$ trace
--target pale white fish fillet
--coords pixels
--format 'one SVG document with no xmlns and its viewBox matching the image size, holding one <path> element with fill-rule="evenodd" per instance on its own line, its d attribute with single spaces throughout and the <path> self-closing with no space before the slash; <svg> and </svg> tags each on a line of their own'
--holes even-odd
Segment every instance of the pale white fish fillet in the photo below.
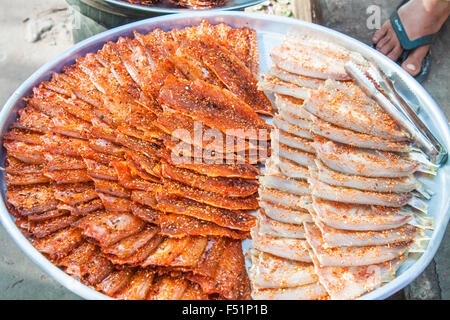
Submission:
<svg viewBox="0 0 450 320">
<path fill-rule="evenodd" d="M 291 28 L 287 33 L 284 41 L 303 46 L 306 45 L 304 41 L 308 41 L 308 44 L 314 48 L 320 47 L 321 50 L 325 50 L 324 54 L 329 57 L 334 61 L 341 59 L 350 59 L 354 63 L 361 66 L 367 66 L 367 60 L 358 52 L 349 50 L 338 44 L 334 42 L 330 42 L 329 40 L 320 38 L 316 35 L 312 36 L 304 33 L 304 30 L 296 30 L 295 28 Z"/>
<path fill-rule="evenodd" d="M 378 137 L 338 127 L 315 116 L 311 114 L 310 117 L 310 129 L 313 133 L 331 140 L 361 148 L 378 149 L 376 150 L 399 152 L 409 152 L 413 150 L 410 143 L 391 141 Z"/>
<path fill-rule="evenodd" d="M 260 205 L 261 209 L 263 209 L 267 216 L 274 220 L 289 224 L 300 225 L 306 222 L 311 222 L 312 218 L 308 211 L 291 209 L 292 208 L 279 205 L 266 201 L 260 201 Z"/>
<path fill-rule="evenodd" d="M 278 114 L 286 121 L 291 124 L 304 129 L 306 130 L 310 130 L 311 124 L 311 123 L 310 119 L 304 119 L 297 116 L 285 110 L 281 109 Z"/>
<path fill-rule="evenodd" d="M 272 289 L 264 289 L 254 288 L 252 292 L 252 298 L 255 300 L 318 300 L 327 299 L 328 295 L 324 287 L 318 282 L 297 287 L 288 288 Z"/>
<path fill-rule="evenodd" d="M 407 211 L 403 208 L 398 208 L 349 204 L 324 200 L 314 197 L 312 198 L 312 207 L 318 218 L 325 224 L 333 228 L 337 229 L 359 231 L 377 231 L 391 229 L 400 227 L 410 222 L 413 218 L 413 214 Z"/>
<path fill-rule="evenodd" d="M 376 246 L 342 247 L 328 247 L 325 243 L 320 232 L 319 228 L 312 223 L 305 223 L 305 232 L 307 241 L 318 261 L 321 266 L 327 266 L 352 267 L 369 265 L 381 263 L 398 258 L 406 253 L 412 242 L 406 243 L 400 243 Z"/>
<path fill-rule="evenodd" d="M 317 178 L 321 181 L 334 186 L 340 186 L 375 192 L 396 192 L 394 193 L 410 192 L 416 189 L 423 189 L 422 183 L 417 180 L 413 175 L 397 178 L 373 178 L 346 174 L 336 171 L 330 169 L 319 160 L 315 160 L 315 164 L 318 170 Z"/>
<path fill-rule="evenodd" d="M 275 77 L 266 75 L 262 75 L 260 80 L 257 85 L 258 89 L 262 91 L 281 94 L 286 95 L 305 100 L 310 96 L 311 89 L 305 87 L 301 87 L 292 83 L 286 82 L 279 79 Z"/>
<path fill-rule="evenodd" d="M 292 83 L 299 86 L 314 89 L 316 89 L 326 81 L 324 79 L 314 78 L 304 76 L 286 71 L 274 65 L 268 70 L 268 74 L 272 76 L 280 79 L 286 82 Z"/>
<path fill-rule="evenodd" d="M 283 117 L 278 114 L 273 117 L 273 122 L 274 126 L 284 131 L 299 137 L 308 139 L 312 140 L 314 138 L 313 137 L 310 131 L 300 127 L 293 125 L 286 121 Z"/>
<path fill-rule="evenodd" d="M 356 204 L 375 205 L 393 207 L 401 207 L 408 204 L 414 197 L 408 193 L 382 193 L 366 191 L 361 191 L 361 190 L 342 187 L 335 187 L 322 182 L 315 178 L 315 175 L 312 171 L 310 166 L 310 176 L 308 179 L 309 185 L 310 183 L 311 194 L 315 197 L 331 201 L 335 201 Z"/>
<path fill-rule="evenodd" d="M 251 234 L 253 247 L 258 250 L 280 257 L 297 261 L 304 262 L 311 262 L 308 250 L 308 245 L 306 241 L 301 239 L 281 238 L 264 235 L 258 232 L 258 224 L 253 228 L 251 230 Z"/>
<path fill-rule="evenodd" d="M 276 237 L 284 238 L 305 239 L 304 230 L 303 225 L 293 224 L 281 222 L 270 218 L 266 215 L 264 210 L 262 207 L 259 211 L 258 219 L 259 221 L 259 232 L 262 234 L 271 236 Z"/>
<path fill-rule="evenodd" d="M 271 131 L 271 141 L 275 140 L 279 142 L 292 148 L 311 153 L 315 153 L 315 149 L 313 148 L 312 143 L 313 141 L 309 139 L 299 137 L 279 129 L 275 129 Z"/>
<path fill-rule="evenodd" d="M 327 226 L 320 220 L 312 210 L 311 212 L 315 225 L 320 229 L 323 239 L 327 246 L 332 247 L 372 246 L 383 245 L 393 243 L 413 241 L 417 230 L 417 228 L 409 224 L 400 227 L 395 229 L 391 229 L 380 231 L 352 231 L 336 229 Z"/>
<path fill-rule="evenodd" d="M 350 79 L 345 70 L 345 63 L 351 60 L 351 52 L 334 44 L 323 41 L 297 37 L 295 38 L 287 38 L 282 42 L 281 46 L 273 48 L 270 55 L 274 63 L 280 68 L 289 72 L 315 78 L 326 79 L 330 78 L 338 80 L 348 80 Z"/>
<path fill-rule="evenodd" d="M 407 258 L 403 257 L 383 263 L 366 266 L 352 267 L 322 267 L 316 257 L 311 253 L 316 273 L 319 277 L 319 281 L 326 289 L 332 300 L 346 300 L 355 299 L 366 293 L 371 291 L 379 287 L 384 283 L 391 281 L 395 276 L 396 271 Z"/>
<path fill-rule="evenodd" d="M 309 173 L 308 168 L 300 165 L 290 160 L 280 157 L 276 157 L 278 158 L 274 158 L 281 172 L 285 175 L 291 178 L 302 179 L 308 179 L 309 175 Z"/>
<path fill-rule="evenodd" d="M 275 93 L 274 95 L 275 97 L 275 102 L 274 102 L 278 110 L 284 110 L 288 112 L 306 120 L 309 120 L 310 118 L 311 113 L 307 111 L 304 107 L 303 109 L 303 104 L 304 100 L 288 96 Z"/>
<path fill-rule="evenodd" d="M 300 286 L 317 282 L 317 277 L 315 273 L 313 264 L 309 263 L 304 263 L 292 260 L 282 258 L 266 253 L 257 250 L 251 249 L 250 254 L 252 264 L 249 270 L 250 277 L 253 287 L 258 288 L 290 288 Z"/>
<path fill-rule="evenodd" d="M 287 207 L 293 210 L 309 210 L 311 207 L 311 196 L 300 196 L 293 194 L 262 186 L 259 189 L 259 200 L 260 200 L 272 203 L 276 205 L 281 206 Z"/>
<path fill-rule="evenodd" d="M 300 196 L 305 196 L 311 194 L 307 183 L 308 182 L 292 178 L 289 178 L 281 174 L 279 175 L 265 175 L 260 177 L 259 180 L 261 185 L 268 188 L 271 188 L 290 193 Z"/>
<path fill-rule="evenodd" d="M 364 94 L 360 88 L 355 84 L 344 84 L 329 80 L 317 90 L 311 91 L 310 98 L 304 101 L 303 107 L 308 111 L 323 120 L 337 126 L 358 132 L 373 135 L 385 139 L 393 141 L 409 141 L 408 135 L 400 129 L 396 122 L 387 115 L 382 108 Z"/>
<path fill-rule="evenodd" d="M 382 151 L 365 149 L 361 149 L 347 145 L 341 144 L 322 138 L 314 140 L 313 147 L 315 148 L 317 156 L 326 166 L 333 170 L 347 174 L 364 176 L 369 177 L 381 177 L 392 178 L 408 176 L 419 170 L 420 164 L 411 160 L 394 153 Z"/>
<path fill-rule="evenodd" d="M 276 139 L 272 141 L 272 147 L 274 151 L 275 149 L 280 157 L 290 160 L 298 164 L 298 165 L 306 167 L 314 164 L 315 155 L 307 152 L 301 151 L 297 149 L 287 146 L 281 143 L 280 143 Z"/>
</svg>

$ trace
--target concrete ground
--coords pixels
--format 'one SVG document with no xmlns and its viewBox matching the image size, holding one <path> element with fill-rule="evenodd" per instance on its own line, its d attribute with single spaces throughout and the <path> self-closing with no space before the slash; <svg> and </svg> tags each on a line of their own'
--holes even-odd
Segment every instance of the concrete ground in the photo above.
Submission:
<svg viewBox="0 0 450 320">
<path fill-rule="evenodd" d="M 69 31 L 74 19 L 64 0 L 1 0 L 0 8 L 0 107 L 4 104 L 13 91 L 30 75 L 39 67 L 59 54 L 72 45 L 72 39 Z M 26 257 L 10 238 L 4 229 L 0 225 L 0 299 L 80 299 L 78 297 L 60 285 L 44 273 Z M 369 6 L 378 6 L 374 10 L 380 12 L 380 22 L 385 21 L 399 1 L 375 0 L 319 0 L 323 24 L 341 31 L 368 43 L 374 31 L 369 28 L 366 22 L 370 15 L 366 12 Z M 446 234 L 434 260 L 422 275 L 403 291 L 395 295 L 394 299 L 450 299 L 450 282 L 448 277 L 450 250 L 450 233 L 448 228 Z M 448 119 L 450 118 L 450 92 L 449 88 L 450 56 L 447 52 L 450 48 L 450 23 L 447 23 L 437 39 L 432 51 L 433 63 L 430 78 L 423 85 L 442 108 Z"/>
</svg>

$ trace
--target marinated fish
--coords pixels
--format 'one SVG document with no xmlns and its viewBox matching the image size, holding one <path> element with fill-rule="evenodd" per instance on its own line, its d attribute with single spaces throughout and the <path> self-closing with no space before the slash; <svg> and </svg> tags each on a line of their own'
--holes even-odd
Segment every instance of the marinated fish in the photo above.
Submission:
<svg viewBox="0 0 450 320">
<path fill-rule="evenodd" d="M 325 82 L 323 79 L 307 77 L 302 75 L 289 72 L 284 70 L 274 65 L 268 70 L 268 74 L 281 80 L 290 83 L 294 84 L 298 86 L 313 89 L 317 88 Z"/>
<path fill-rule="evenodd" d="M 315 160 L 315 165 L 317 168 L 317 179 L 328 184 L 336 186 L 340 186 L 362 190 L 377 192 L 384 192 L 403 193 L 410 192 L 417 189 L 423 189 L 422 184 L 412 175 L 399 178 L 373 178 L 346 174 L 336 171 L 330 169 L 319 160 Z"/>
<path fill-rule="evenodd" d="M 274 219 L 269 218 L 264 212 L 263 209 L 259 211 L 258 219 L 259 221 L 259 232 L 262 234 L 282 238 L 305 239 L 304 234 L 304 229 L 302 225 L 291 224 L 289 223 L 284 223 Z"/>
<path fill-rule="evenodd" d="M 279 78 L 269 75 L 263 75 L 258 83 L 258 88 L 259 90 L 278 94 L 290 96 L 295 98 L 304 100 L 308 98 L 310 94 L 310 89 L 308 88 L 299 86 L 293 83 L 287 82 L 279 79 Z"/>
<path fill-rule="evenodd" d="M 365 266 L 343 267 L 339 267 L 321 266 L 317 259 L 313 254 L 312 258 L 314 263 L 315 271 L 319 278 L 320 282 L 326 289 L 332 300 L 343 300 L 354 299 L 381 286 L 385 282 L 392 280 L 395 276 L 395 272 L 405 259 L 404 256 L 394 260 L 378 264 Z"/>
<path fill-rule="evenodd" d="M 371 265 L 393 260 L 402 256 L 408 251 L 411 242 L 403 242 L 392 244 L 373 246 L 343 247 L 335 247 L 331 248 L 326 245 L 323 239 L 319 228 L 310 223 L 304 223 L 307 242 L 311 247 L 320 265 L 325 267 L 329 266 L 342 267 L 354 267 Z"/>
<path fill-rule="evenodd" d="M 261 212 L 265 212 L 267 216 L 274 220 L 278 221 L 282 223 L 300 225 L 305 221 L 309 222 L 313 220 L 307 210 L 301 209 L 299 210 L 294 210 L 284 206 L 275 204 L 267 201 L 260 201 Z"/>
<path fill-rule="evenodd" d="M 260 251 L 280 257 L 292 260 L 303 262 L 312 262 L 307 248 L 308 246 L 306 241 L 301 239 L 283 238 L 275 237 L 261 234 L 257 228 L 252 228 L 251 233 L 254 248 Z"/>
<path fill-rule="evenodd" d="M 303 107 L 308 111 L 317 117 L 336 126 L 362 133 L 372 135 L 384 139 L 392 141 L 408 141 L 409 137 L 374 101 L 367 97 L 357 85 L 353 84 L 345 84 L 327 80 L 327 82 L 320 88 L 311 93 L 311 96 L 304 102 Z"/>
<path fill-rule="evenodd" d="M 219 130 L 226 134 L 230 134 L 245 139 L 252 139 L 256 140 L 263 139 L 267 140 L 270 128 L 249 106 L 237 98 L 232 94 L 216 86 L 198 80 L 194 81 L 186 81 L 178 79 L 174 77 L 168 77 L 165 84 L 162 88 L 158 99 L 161 104 L 184 113 L 188 116 L 203 123 L 208 126 Z"/>
<path fill-rule="evenodd" d="M 291 208 L 293 210 L 309 210 L 311 203 L 311 197 L 307 196 L 300 196 L 290 193 L 281 191 L 276 189 L 264 187 L 259 187 L 259 199 L 263 201 L 272 203 L 279 206 L 283 206 L 287 208 Z"/>
<path fill-rule="evenodd" d="M 389 178 L 406 177 L 419 170 L 420 164 L 407 158 L 394 153 L 375 150 L 360 149 L 350 146 L 337 143 L 330 140 L 320 139 L 315 139 L 313 145 L 316 151 L 318 158 L 328 167 L 333 170 L 347 174 L 371 177 L 378 177 Z"/>
<path fill-rule="evenodd" d="M 310 172 L 310 177 L 308 180 L 311 190 L 311 195 L 325 200 L 342 202 L 356 204 L 374 205 L 392 207 L 402 207 L 409 203 L 413 196 L 407 193 L 401 193 L 397 194 L 393 193 L 382 193 L 366 191 L 342 187 L 337 187 L 329 185 L 318 180 Z"/>
<path fill-rule="evenodd" d="M 251 250 L 251 256 L 252 265 L 249 270 L 253 286 L 257 288 L 291 288 L 313 283 L 317 281 L 317 277 L 314 271 L 314 266 L 310 263 L 306 263 L 280 258 L 273 255 L 255 250 Z"/>
<path fill-rule="evenodd" d="M 292 73 L 314 78 L 325 79 L 348 80 L 351 78 L 346 74 L 344 66 L 346 62 L 351 61 L 362 63 L 364 59 L 359 54 L 350 51 L 333 43 L 310 37 L 297 35 L 295 36 L 289 36 L 285 38 L 281 46 L 273 48 L 270 55 L 274 63 L 280 68 Z"/>
<path fill-rule="evenodd" d="M 326 299 L 328 296 L 327 292 L 323 286 L 318 282 L 316 282 L 311 284 L 307 284 L 302 286 L 286 288 L 276 289 L 261 289 L 257 288 L 253 290 L 252 295 L 253 299 L 258 300 L 317 300 Z"/>
<path fill-rule="evenodd" d="M 413 219 L 413 214 L 407 210 L 402 208 L 385 207 L 369 205 L 359 205 L 328 201 L 314 197 L 313 198 L 312 206 L 318 218 L 327 225 L 333 228 L 338 229 L 358 231 L 379 231 L 401 227 Z"/>
</svg>

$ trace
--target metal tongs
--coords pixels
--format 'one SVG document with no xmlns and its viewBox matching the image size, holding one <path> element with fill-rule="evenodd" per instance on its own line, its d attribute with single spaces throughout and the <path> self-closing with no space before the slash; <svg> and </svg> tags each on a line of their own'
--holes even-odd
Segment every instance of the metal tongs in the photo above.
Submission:
<svg viewBox="0 0 450 320">
<path fill-rule="evenodd" d="M 355 82 L 369 97 L 373 99 L 408 133 L 415 144 L 419 149 L 425 153 L 430 161 L 437 165 L 443 164 L 447 160 L 448 152 L 418 116 L 414 109 L 401 97 L 395 89 L 391 81 L 377 65 L 369 59 L 367 73 L 371 78 L 371 80 L 361 68 L 352 62 L 347 62 L 345 66 L 345 70 Z M 380 91 L 377 86 L 381 89 Z"/>
</svg>

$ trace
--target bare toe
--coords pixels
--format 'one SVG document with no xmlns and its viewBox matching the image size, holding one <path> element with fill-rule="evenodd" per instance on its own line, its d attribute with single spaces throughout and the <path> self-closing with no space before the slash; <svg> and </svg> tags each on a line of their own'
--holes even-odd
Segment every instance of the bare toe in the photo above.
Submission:
<svg viewBox="0 0 450 320">
<path fill-rule="evenodd" d="M 394 46 L 394 47 L 387 55 L 387 57 L 394 61 L 397 61 L 400 57 L 403 52 L 403 48 L 401 47 L 400 43 L 399 43 Z"/>
<path fill-rule="evenodd" d="M 391 24 L 389 20 L 387 21 L 386 21 L 378 31 L 376 31 L 372 38 L 372 42 L 375 44 L 377 44 L 386 34 L 389 28 L 391 28 Z"/>
<path fill-rule="evenodd" d="M 423 46 L 418 48 L 414 50 L 409 54 L 407 59 L 402 63 L 402 68 L 404 69 L 413 76 L 415 76 L 420 72 L 421 68 L 422 62 L 429 50 L 430 46 L 431 45 L 426 45 L 428 46 Z"/>
<path fill-rule="evenodd" d="M 387 55 L 396 45 L 398 41 L 395 35 L 392 34 L 392 32 L 388 31 L 386 36 L 377 43 L 376 49 L 382 53 L 382 54 Z"/>
</svg>

